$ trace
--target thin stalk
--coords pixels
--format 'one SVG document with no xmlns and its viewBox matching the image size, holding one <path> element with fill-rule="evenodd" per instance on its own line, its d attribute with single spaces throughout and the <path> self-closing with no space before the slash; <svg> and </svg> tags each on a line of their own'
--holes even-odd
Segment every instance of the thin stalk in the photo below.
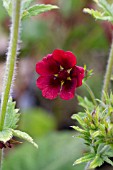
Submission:
<svg viewBox="0 0 113 170">
<path fill-rule="evenodd" d="M 1 161 L 0 159 L 1 163 L 0 166 L 0 170 L 4 169 L 3 168 L 4 158 L 4 147 L 1 151 Z"/>
<path fill-rule="evenodd" d="M 0 126 L 0 130 L 2 131 L 4 124 L 5 116 L 6 112 L 7 104 L 11 89 L 12 85 L 12 82 L 14 74 L 14 70 L 16 62 L 16 58 L 18 45 L 19 34 L 20 22 L 21 6 L 21 0 L 15 0 L 11 1 L 13 2 L 12 19 L 12 24 L 10 32 L 11 32 L 10 36 L 10 40 L 9 45 L 7 56 L 6 67 L 4 79 L 3 92 L 1 102 L 1 109 Z"/>
<path fill-rule="evenodd" d="M 95 96 L 91 89 L 87 83 L 83 82 L 83 83 L 90 95 L 93 102 L 96 107 L 97 105 L 97 103 L 95 99 Z"/>
<path fill-rule="evenodd" d="M 101 98 L 103 102 L 104 100 L 104 93 L 108 93 L 109 85 L 110 85 L 110 81 L 112 73 L 113 63 L 113 37 L 112 39 L 112 43 L 109 56 L 108 62 L 105 75 L 103 87 L 102 92 L 102 97 Z"/>
</svg>

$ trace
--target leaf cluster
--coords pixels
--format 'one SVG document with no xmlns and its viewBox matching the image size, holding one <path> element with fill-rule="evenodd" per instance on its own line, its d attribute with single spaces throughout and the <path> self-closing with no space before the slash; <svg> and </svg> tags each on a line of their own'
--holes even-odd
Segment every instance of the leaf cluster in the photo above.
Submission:
<svg viewBox="0 0 113 170">
<path fill-rule="evenodd" d="M 97 5 L 99 8 L 98 10 L 97 10 L 86 8 L 85 7 L 83 11 L 86 13 L 90 14 L 91 15 L 96 19 L 102 20 L 106 20 L 112 22 L 113 22 L 113 3 L 111 4 L 106 1 L 108 0 L 93 0 Z"/>
<path fill-rule="evenodd" d="M 46 4 L 48 5 L 44 4 L 37 4 L 31 5 L 31 3 L 35 0 L 23 0 L 22 2 L 22 6 L 21 19 L 25 19 L 31 17 L 31 16 L 35 16 L 39 14 L 53 9 L 57 9 L 58 7 L 54 5 Z M 10 17 L 11 15 L 12 17 L 12 1 L 14 0 L 3 0 L 3 5 L 8 13 Z"/>
<path fill-rule="evenodd" d="M 14 130 L 17 128 L 17 124 L 19 120 L 20 112 L 19 114 L 19 109 L 15 109 L 16 102 L 13 102 L 11 96 L 8 101 L 6 113 L 5 119 L 4 126 L 2 131 L 0 131 L 0 142 L 3 142 L 4 144 L 9 141 L 14 137 L 17 137 L 25 140 L 33 144 L 36 148 L 38 147 L 36 143 L 32 141 L 34 140 L 26 133 L 18 130 Z"/>
<path fill-rule="evenodd" d="M 98 101 L 98 106 L 95 108 L 94 104 L 85 97 L 85 98 L 78 96 L 79 104 L 84 108 L 84 112 L 79 112 L 78 114 L 74 114 L 71 119 L 75 119 L 79 123 L 81 127 L 76 126 L 72 126 L 73 128 L 74 129 L 78 131 L 79 133 L 78 137 L 84 139 L 85 143 L 89 148 L 89 151 L 81 158 L 75 161 L 74 164 L 78 164 L 84 162 L 89 162 L 89 168 L 95 168 L 102 165 L 105 161 L 113 166 L 113 162 L 110 159 L 110 157 L 113 157 L 113 123 L 112 119 L 113 111 L 113 95 L 111 92 L 110 96 L 106 94 L 104 95 L 105 97 L 105 101 L 103 102 L 99 100 Z"/>
</svg>

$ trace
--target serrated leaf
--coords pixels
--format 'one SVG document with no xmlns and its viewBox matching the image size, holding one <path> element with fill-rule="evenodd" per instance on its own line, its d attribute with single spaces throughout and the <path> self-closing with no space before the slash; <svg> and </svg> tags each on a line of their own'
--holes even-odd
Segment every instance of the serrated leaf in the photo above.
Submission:
<svg viewBox="0 0 113 170">
<path fill-rule="evenodd" d="M 105 157 L 103 158 L 105 162 L 106 162 L 112 166 L 113 166 L 113 162 L 107 157 Z"/>
<path fill-rule="evenodd" d="M 12 100 L 11 96 L 8 101 L 6 113 L 4 125 L 4 128 L 8 128 L 15 129 L 17 127 L 17 123 L 19 120 L 20 113 L 18 113 L 19 111 L 19 109 L 15 109 L 15 107 L 16 103 L 12 101 Z"/>
<path fill-rule="evenodd" d="M 94 0 L 101 9 L 100 10 L 100 11 L 95 10 L 87 8 L 86 7 L 83 11 L 86 13 L 90 14 L 91 15 L 96 19 L 102 20 L 106 20 L 112 22 L 113 22 L 113 13 L 112 15 L 113 8 L 113 4 L 109 4 L 106 0 Z"/>
<path fill-rule="evenodd" d="M 102 165 L 104 161 L 99 155 L 96 155 L 95 159 L 91 162 L 90 167 L 91 169 L 92 167 L 92 169 Z"/>
<path fill-rule="evenodd" d="M 75 161 L 73 165 L 80 164 L 81 163 L 90 161 L 94 159 L 95 155 L 96 154 L 89 154 L 85 155 L 85 156 L 80 158 Z"/>
<path fill-rule="evenodd" d="M 18 130 L 14 130 L 12 129 L 13 136 L 18 137 L 27 141 L 34 145 L 37 149 L 38 147 L 38 145 L 33 141 L 32 137 L 31 137 L 26 133 Z"/>
<path fill-rule="evenodd" d="M 12 10 L 12 0 L 3 0 L 3 5 L 10 16 L 11 16 Z"/>
<path fill-rule="evenodd" d="M 12 130 L 10 129 L 5 129 L 2 131 L 0 131 L 0 142 L 1 140 L 4 144 L 5 143 L 11 139 L 13 135 L 12 134 Z"/>
<path fill-rule="evenodd" d="M 41 13 L 54 9 L 58 9 L 58 7 L 54 5 L 46 4 L 48 5 L 42 4 L 37 4 L 39 5 L 34 5 L 23 11 L 22 18 L 23 19 L 33 16 L 35 16 Z"/>
<path fill-rule="evenodd" d="M 113 17 L 109 16 L 107 16 L 103 13 L 96 10 L 85 8 L 84 8 L 83 12 L 87 13 L 91 15 L 96 19 L 100 20 L 104 20 L 113 21 Z"/>
</svg>

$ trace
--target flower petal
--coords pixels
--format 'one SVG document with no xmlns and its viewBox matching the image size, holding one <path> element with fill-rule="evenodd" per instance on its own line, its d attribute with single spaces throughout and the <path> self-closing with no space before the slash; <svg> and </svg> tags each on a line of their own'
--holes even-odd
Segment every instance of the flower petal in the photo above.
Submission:
<svg viewBox="0 0 113 170">
<path fill-rule="evenodd" d="M 65 100 L 68 100 L 73 98 L 74 96 L 77 83 L 75 78 L 71 79 L 73 80 L 68 80 L 63 84 L 62 89 L 60 93 L 60 97 Z"/>
<path fill-rule="evenodd" d="M 76 78 L 77 82 L 77 86 L 75 87 L 78 87 L 82 85 L 82 81 L 84 77 L 84 68 L 79 66 L 74 66 L 73 69 L 72 69 L 70 74 L 72 78 Z"/>
<path fill-rule="evenodd" d="M 75 64 L 76 66 L 76 58 L 74 54 L 72 52 L 68 51 L 65 52 L 65 51 L 58 49 L 57 49 L 53 51 L 53 59 L 57 61 L 64 69 L 69 69 L 73 67 Z"/>
<path fill-rule="evenodd" d="M 59 80 L 57 80 L 59 79 L 53 76 L 40 76 L 37 80 L 37 84 L 38 88 L 42 90 L 42 93 L 43 97 L 48 98 L 46 99 L 51 99 L 51 100 L 56 98 L 57 97 L 59 92 L 60 92 L 60 88 L 61 84 Z"/>
<path fill-rule="evenodd" d="M 48 54 L 47 56 L 42 59 L 44 60 L 39 61 L 36 65 L 36 72 L 41 75 L 45 76 L 46 75 L 50 75 L 57 74 L 60 68 L 60 64 L 59 66 L 58 64 L 53 58 L 51 54 Z"/>
</svg>

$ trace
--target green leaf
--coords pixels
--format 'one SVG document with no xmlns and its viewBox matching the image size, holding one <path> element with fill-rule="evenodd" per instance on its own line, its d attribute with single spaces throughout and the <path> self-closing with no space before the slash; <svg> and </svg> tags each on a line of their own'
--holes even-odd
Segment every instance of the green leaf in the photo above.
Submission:
<svg viewBox="0 0 113 170">
<path fill-rule="evenodd" d="M 112 166 L 113 166 L 113 162 L 107 157 L 104 157 L 104 161 L 106 162 Z"/>
<path fill-rule="evenodd" d="M 77 98 L 79 102 L 79 105 L 86 109 L 87 110 L 91 111 L 95 109 L 93 108 L 95 108 L 93 103 L 89 100 L 88 99 L 87 97 L 82 98 L 82 97 L 78 95 Z"/>
<path fill-rule="evenodd" d="M 92 167 L 92 169 L 102 165 L 104 161 L 100 156 L 101 155 L 96 155 L 95 159 L 91 162 L 90 167 L 91 169 Z"/>
<path fill-rule="evenodd" d="M 85 130 L 82 129 L 77 126 L 71 126 L 73 129 L 82 133 L 86 132 L 85 131 Z"/>
<path fill-rule="evenodd" d="M 87 8 L 86 7 L 83 11 L 86 13 L 90 14 L 91 15 L 96 19 L 102 20 L 106 20 L 112 22 L 113 22 L 113 13 L 112 15 L 113 8 L 113 4 L 109 4 L 106 0 L 94 0 L 101 9 L 100 10 L 100 11 L 95 10 Z"/>
<path fill-rule="evenodd" d="M 0 131 L 0 141 L 4 142 L 5 143 L 11 139 L 13 135 L 12 134 L 12 130 L 10 129 L 5 129 L 2 131 Z"/>
<path fill-rule="evenodd" d="M 38 146 L 28 134 L 24 132 L 17 130 L 13 130 L 12 128 L 12 132 L 15 137 L 18 137 L 27 141 L 34 145 L 37 149 L 38 147 Z"/>
<path fill-rule="evenodd" d="M 95 155 L 96 154 L 89 154 L 85 155 L 85 156 L 80 158 L 75 161 L 73 165 L 80 164 L 81 163 L 90 161 L 94 159 Z"/>
<path fill-rule="evenodd" d="M 100 135 L 100 131 L 95 131 L 95 132 L 91 134 L 92 138 L 95 138 Z"/>
<path fill-rule="evenodd" d="M 34 5 L 23 11 L 22 18 L 23 19 L 33 16 L 35 16 L 41 13 L 54 9 L 58 9 L 58 7 L 54 5 L 51 5 L 47 4 L 49 5 L 41 4 L 39 5 Z"/>
<path fill-rule="evenodd" d="M 17 123 L 19 120 L 20 113 L 18 113 L 19 111 L 19 109 L 15 109 L 15 107 L 16 103 L 12 101 L 12 100 L 11 96 L 8 101 L 6 113 L 4 125 L 5 130 L 7 128 L 15 129 L 17 127 Z"/>
<path fill-rule="evenodd" d="M 26 9 L 28 6 L 29 8 L 29 4 L 30 5 L 32 1 L 35 1 L 33 0 L 23 0 L 23 7 L 21 8 Z"/>
<path fill-rule="evenodd" d="M 109 152 L 110 146 L 109 145 L 101 144 L 100 144 L 98 148 L 97 153 L 101 154 L 105 154 L 108 150 Z"/>
<path fill-rule="evenodd" d="M 113 149 L 112 149 L 108 151 L 103 154 L 104 155 L 109 157 L 113 157 Z"/>
<path fill-rule="evenodd" d="M 3 0 L 3 5 L 10 16 L 11 16 L 12 10 L 12 0 Z"/>
<path fill-rule="evenodd" d="M 101 20 L 113 21 L 113 17 L 104 15 L 104 13 L 102 13 L 96 10 L 91 9 L 91 10 L 87 8 L 86 8 L 82 11 L 91 15 L 96 19 Z"/>
<path fill-rule="evenodd" d="M 84 121 L 82 119 L 78 114 L 74 114 L 74 116 L 73 114 L 71 118 L 74 119 L 76 119 L 83 128 L 85 125 Z"/>
<path fill-rule="evenodd" d="M 98 0 L 98 6 L 100 6 L 103 10 L 104 12 L 105 10 L 106 14 L 113 16 L 112 15 L 112 9 L 110 4 L 105 0 Z"/>
</svg>

